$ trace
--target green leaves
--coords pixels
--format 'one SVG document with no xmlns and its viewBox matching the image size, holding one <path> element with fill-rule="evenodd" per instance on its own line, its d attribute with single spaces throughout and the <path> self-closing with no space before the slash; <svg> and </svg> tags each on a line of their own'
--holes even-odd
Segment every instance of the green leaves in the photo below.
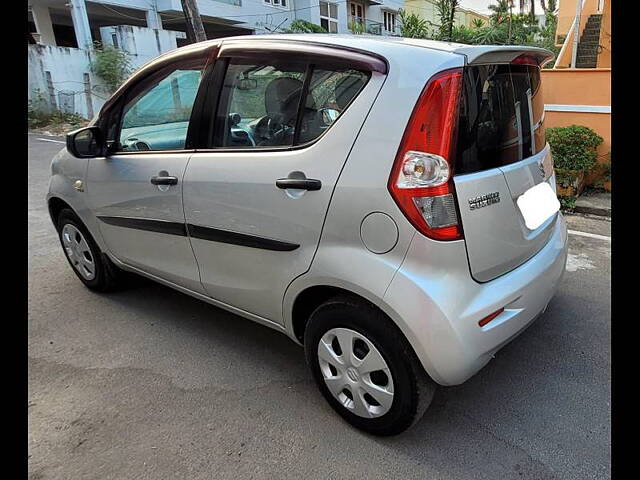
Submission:
<svg viewBox="0 0 640 480">
<path fill-rule="evenodd" d="M 559 50 L 555 45 L 555 35 L 557 20 L 555 11 L 557 4 L 555 0 L 550 0 L 545 11 L 545 26 L 541 28 L 538 23 L 537 19 L 529 14 L 513 14 L 510 0 L 497 0 L 488 7 L 492 11 L 488 24 L 478 19 L 473 20 L 471 26 L 459 25 L 454 25 L 454 15 L 459 2 L 455 0 L 435 0 L 435 5 L 439 24 L 433 24 L 415 13 L 407 13 L 404 9 L 399 11 L 402 36 L 413 38 L 424 38 L 468 44 L 495 45 L 526 45 L 543 47 L 557 54 Z"/>
<path fill-rule="evenodd" d="M 409 38 L 431 38 L 429 28 L 429 24 L 425 19 L 414 13 L 408 13 L 403 9 L 399 10 L 401 36 Z"/>
<path fill-rule="evenodd" d="M 546 128 L 546 138 L 550 145 L 556 169 L 563 171 L 588 171 L 595 165 L 597 158 L 596 148 L 603 142 L 603 138 L 595 132 L 587 127 L 576 125 L 572 125 L 567 127 Z"/>
<path fill-rule="evenodd" d="M 287 33 L 329 33 L 323 27 L 305 20 L 296 20 L 291 22 L 289 29 L 286 30 Z"/>
<path fill-rule="evenodd" d="M 128 53 L 115 47 L 108 45 L 103 45 L 96 41 L 93 52 L 94 59 L 91 64 L 91 69 L 107 86 L 111 91 L 115 91 L 128 77 L 132 71 Z"/>
</svg>

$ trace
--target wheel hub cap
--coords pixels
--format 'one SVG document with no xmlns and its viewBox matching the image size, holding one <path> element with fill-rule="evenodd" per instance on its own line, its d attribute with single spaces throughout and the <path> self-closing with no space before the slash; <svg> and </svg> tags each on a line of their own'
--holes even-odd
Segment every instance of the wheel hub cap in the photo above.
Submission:
<svg viewBox="0 0 640 480">
<path fill-rule="evenodd" d="M 381 416 L 388 412 L 392 405 L 394 396 L 393 381 L 390 370 L 383 356 L 373 343 L 360 333 L 346 328 L 333 328 L 325 333 L 318 344 L 318 356 L 320 368 L 326 385 L 330 392 L 343 406 L 356 415 L 366 418 L 373 418 Z"/>
<path fill-rule="evenodd" d="M 350 367 L 347 371 L 347 376 L 350 381 L 356 384 L 359 380 L 359 376 L 360 377 L 356 369 L 352 367 Z"/>
<path fill-rule="evenodd" d="M 94 280 L 96 271 L 93 255 L 86 240 L 80 230 L 71 224 L 65 224 L 62 230 L 61 237 L 65 252 L 70 262 L 83 278 L 89 281 Z"/>
</svg>

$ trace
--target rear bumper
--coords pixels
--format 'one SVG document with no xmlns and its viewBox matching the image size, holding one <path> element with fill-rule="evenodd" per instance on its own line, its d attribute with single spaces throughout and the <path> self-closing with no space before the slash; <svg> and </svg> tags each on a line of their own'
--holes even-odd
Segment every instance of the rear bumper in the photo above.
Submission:
<svg viewBox="0 0 640 480">
<path fill-rule="evenodd" d="M 395 315 L 395 319 L 409 340 L 426 370 L 436 382 L 445 385 L 461 384 L 483 367 L 492 357 L 495 352 L 524 330 L 545 308 L 555 293 L 564 273 L 567 255 L 567 231 L 564 219 L 559 212 L 553 233 L 546 245 L 533 257 L 512 271 L 487 283 L 477 283 L 471 278 L 463 242 L 434 242 L 416 233 L 405 259 L 384 296 L 384 302 Z M 478 321 L 503 307 L 505 311 L 483 327 L 479 327 Z"/>
</svg>

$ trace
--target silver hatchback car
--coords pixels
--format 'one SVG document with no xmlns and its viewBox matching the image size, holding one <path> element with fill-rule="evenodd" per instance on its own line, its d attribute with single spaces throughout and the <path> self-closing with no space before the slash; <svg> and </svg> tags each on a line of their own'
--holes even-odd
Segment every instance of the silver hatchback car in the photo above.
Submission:
<svg viewBox="0 0 640 480">
<path fill-rule="evenodd" d="M 430 403 L 436 385 L 457 385 L 469 378 L 545 310 L 564 274 L 567 252 L 566 224 L 558 210 L 552 158 L 545 137 L 540 68 L 552 55 L 544 49 L 507 46 L 471 46 L 422 40 L 331 35 L 270 35 L 220 39 L 187 46 L 161 56 L 140 69 L 109 99 L 91 125 L 68 134 L 66 147 L 53 160 L 47 204 L 69 262 L 82 282 L 93 291 L 114 289 L 123 271 L 132 271 L 282 332 L 303 346 L 314 379 L 330 405 L 352 425 L 378 435 L 398 434 L 416 422 Z"/>
</svg>

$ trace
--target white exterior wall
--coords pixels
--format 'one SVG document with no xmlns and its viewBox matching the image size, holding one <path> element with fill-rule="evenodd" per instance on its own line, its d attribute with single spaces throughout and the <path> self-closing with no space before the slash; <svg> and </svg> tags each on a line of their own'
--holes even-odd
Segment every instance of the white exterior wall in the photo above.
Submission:
<svg viewBox="0 0 640 480">
<path fill-rule="evenodd" d="M 151 60 L 161 54 L 177 48 L 177 38 L 182 38 L 186 35 L 182 32 L 153 29 L 135 26 L 125 25 L 119 25 L 117 26 L 100 28 L 101 40 L 103 44 L 114 46 L 113 35 L 117 38 L 118 47 L 135 57 L 135 62 L 139 66 Z"/>
<path fill-rule="evenodd" d="M 45 72 L 49 70 L 57 103 L 59 92 L 73 92 L 74 98 L 74 112 L 86 118 L 90 116 L 84 89 L 84 73 L 89 73 L 91 85 L 95 87 L 91 96 L 91 100 L 94 114 L 97 113 L 109 96 L 104 85 L 96 76 L 91 73 L 90 65 L 91 61 L 91 51 L 73 48 L 42 45 L 28 45 L 28 95 L 30 100 L 35 100 L 39 92 L 43 97 L 47 105 L 51 107 L 49 99 L 50 94 Z"/>
<path fill-rule="evenodd" d="M 32 100 L 38 90 L 49 104 L 50 94 L 45 72 L 50 72 L 58 107 L 58 93 L 63 90 L 74 96 L 74 111 L 86 118 L 91 114 L 84 91 L 85 73 L 89 75 L 91 88 L 91 105 L 94 114 L 98 112 L 110 94 L 99 79 L 91 71 L 92 50 L 77 48 L 58 47 L 50 45 L 28 45 L 28 95 Z M 91 0 L 95 3 L 142 9 L 155 28 L 149 28 L 126 25 L 118 25 L 100 28 L 102 43 L 113 45 L 112 33 L 116 35 L 119 47 L 128 52 L 133 68 L 138 68 L 160 54 L 176 48 L 176 38 L 184 38 L 184 33 L 164 29 L 158 20 L 158 13 L 182 15 L 181 0 Z M 319 0 L 288 0 L 287 9 L 275 7 L 262 0 L 197 0 L 201 16 L 218 18 L 230 25 L 253 30 L 256 34 L 275 32 L 289 27 L 292 20 L 301 19 L 320 25 Z M 337 0 L 338 10 L 338 33 L 348 33 L 348 2 Z M 384 6 L 365 6 L 365 19 L 382 23 Z M 389 3 L 387 8 L 395 11 L 398 7 L 399 1 L 393 4 Z M 83 4 L 82 0 L 74 0 L 72 4 Z M 243 5 L 233 5 L 233 1 L 240 1 Z M 123 18 L 119 22 L 125 23 L 127 19 Z M 39 0 L 32 0 L 33 5 Z"/>
<path fill-rule="evenodd" d="M 262 0 L 239 0 L 242 5 L 233 5 L 234 0 L 198 0 L 198 8 L 201 16 L 215 17 L 235 22 L 235 26 L 255 30 L 255 33 L 270 33 L 269 29 L 274 29 L 282 23 L 281 28 L 286 28 L 295 17 L 294 6 L 296 0 L 288 0 L 287 8 L 281 8 L 270 5 Z M 158 12 L 182 15 L 182 5 L 180 0 L 157 0 Z M 318 0 L 311 0 L 317 4 Z"/>
<path fill-rule="evenodd" d="M 91 50 L 43 45 L 28 45 L 28 98 L 34 101 L 39 91 L 50 108 L 51 106 L 49 88 L 45 71 L 50 73 L 56 99 L 56 107 L 59 108 L 58 99 L 59 92 L 74 92 L 74 112 L 86 118 L 91 116 L 85 93 L 84 74 L 89 74 L 91 89 L 91 99 L 93 114 L 96 114 L 111 94 L 100 79 L 91 72 L 91 63 L 94 55 Z M 130 54 L 129 59 L 134 70 L 158 56 L 158 43 L 163 53 L 176 48 L 176 37 L 180 32 L 169 31 L 122 25 L 115 27 L 104 27 L 100 29 L 104 44 L 112 44 L 111 32 L 118 34 L 118 41 L 122 49 Z"/>
</svg>

